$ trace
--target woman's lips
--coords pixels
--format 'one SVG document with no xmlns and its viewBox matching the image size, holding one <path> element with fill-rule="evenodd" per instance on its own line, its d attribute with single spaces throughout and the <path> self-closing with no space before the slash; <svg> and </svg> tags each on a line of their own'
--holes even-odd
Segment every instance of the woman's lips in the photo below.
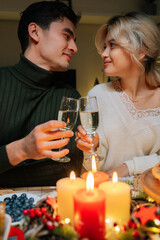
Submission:
<svg viewBox="0 0 160 240">
<path fill-rule="evenodd" d="M 112 62 L 110 61 L 104 61 L 104 66 L 106 66 Z"/>
</svg>

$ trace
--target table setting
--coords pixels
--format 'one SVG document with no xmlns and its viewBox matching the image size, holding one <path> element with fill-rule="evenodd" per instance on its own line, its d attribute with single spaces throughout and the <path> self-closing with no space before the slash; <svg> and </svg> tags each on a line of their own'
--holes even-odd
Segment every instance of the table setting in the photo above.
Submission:
<svg viewBox="0 0 160 240">
<path fill-rule="evenodd" d="M 76 177 L 74 172 L 72 171 L 69 177 L 58 180 L 56 186 L 7 189 L 0 189 L 0 207 L 3 203 L 3 211 L 5 206 L 5 218 L 3 240 L 12 240 L 14 236 L 20 236 L 16 239 L 25 239 L 36 240 L 40 239 L 73 240 L 87 239 L 92 240 L 118 240 L 133 239 L 155 240 L 160 239 L 160 214 L 159 201 L 160 197 L 159 193 L 160 181 L 153 176 L 151 168 L 138 176 L 118 179 L 118 174 L 114 173 L 112 179 L 105 179 L 99 175 L 100 180 L 99 185 L 94 186 L 94 178 L 96 171 L 93 166 L 93 172 L 89 171 L 87 176 Z M 15 221 L 12 214 L 7 214 L 7 198 L 14 200 L 15 195 L 18 200 L 24 197 L 27 201 L 32 200 L 32 205 L 22 208 L 22 217 L 19 221 Z M 92 161 L 94 167 L 94 155 Z M 16 204 L 14 209 L 17 209 Z M 96 182 L 98 177 L 96 176 Z"/>
</svg>

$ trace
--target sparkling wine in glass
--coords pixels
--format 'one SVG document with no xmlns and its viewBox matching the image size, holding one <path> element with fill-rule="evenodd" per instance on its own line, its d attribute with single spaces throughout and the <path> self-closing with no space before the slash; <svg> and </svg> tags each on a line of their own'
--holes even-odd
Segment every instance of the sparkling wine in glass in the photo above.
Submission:
<svg viewBox="0 0 160 240">
<path fill-rule="evenodd" d="M 99 120 L 99 116 L 97 100 L 95 96 L 91 97 L 87 96 L 89 97 L 84 97 L 80 98 L 79 103 L 79 108 L 80 118 L 82 126 L 86 132 L 90 137 L 92 137 L 94 143 L 94 137 L 96 133 L 97 127 L 98 129 Z M 92 147 L 91 151 L 92 151 L 90 156 L 89 157 L 85 157 L 85 160 L 91 161 L 91 158 L 94 153 L 97 162 L 103 160 L 103 157 L 95 153 L 94 149 Z"/>
<path fill-rule="evenodd" d="M 72 130 L 74 127 L 77 120 L 78 115 L 79 101 L 78 99 L 70 98 L 63 96 L 60 107 L 58 115 L 58 120 L 60 121 L 64 121 L 66 123 L 66 127 L 61 129 L 61 131 L 68 130 Z M 71 157 L 65 156 L 60 158 L 56 158 L 53 160 L 60 162 L 68 162 L 72 159 L 69 158 Z M 60 150 L 63 148 L 59 149 Z"/>
</svg>

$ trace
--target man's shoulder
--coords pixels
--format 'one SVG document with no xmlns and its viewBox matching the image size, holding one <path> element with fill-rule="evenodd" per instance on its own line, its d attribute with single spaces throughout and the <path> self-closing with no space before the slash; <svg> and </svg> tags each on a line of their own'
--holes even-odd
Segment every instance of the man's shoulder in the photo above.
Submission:
<svg viewBox="0 0 160 240">
<path fill-rule="evenodd" d="M 75 88 L 68 84 L 63 84 L 65 85 L 58 86 L 56 87 L 56 91 L 60 93 L 65 96 L 74 98 L 78 98 L 81 97 L 80 93 Z"/>
<path fill-rule="evenodd" d="M 2 79 L 4 75 L 4 78 L 8 72 L 9 72 L 9 66 L 2 66 L 4 67 L 0 67 L 0 79 Z"/>
<path fill-rule="evenodd" d="M 8 71 L 9 67 L 10 66 L 4 66 L 0 67 L 0 72 Z"/>
</svg>

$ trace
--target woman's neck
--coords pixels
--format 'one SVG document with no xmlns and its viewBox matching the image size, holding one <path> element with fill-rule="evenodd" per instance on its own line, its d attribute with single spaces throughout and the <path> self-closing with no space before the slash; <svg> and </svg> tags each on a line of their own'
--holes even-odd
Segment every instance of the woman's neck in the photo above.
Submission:
<svg viewBox="0 0 160 240">
<path fill-rule="evenodd" d="M 122 78 L 120 79 L 120 83 L 123 89 L 129 97 L 132 100 L 130 101 L 136 102 L 140 100 L 150 89 L 151 91 L 151 89 L 147 83 L 146 84 L 145 75 L 143 74 L 139 75 L 131 75 L 126 79 L 127 78 Z"/>
</svg>

